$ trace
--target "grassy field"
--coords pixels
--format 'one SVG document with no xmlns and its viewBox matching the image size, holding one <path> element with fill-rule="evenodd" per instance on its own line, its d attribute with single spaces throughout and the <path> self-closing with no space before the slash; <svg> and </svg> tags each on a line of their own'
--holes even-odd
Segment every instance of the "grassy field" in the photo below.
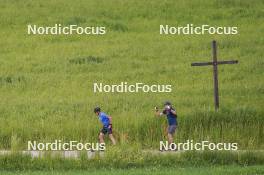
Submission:
<svg viewBox="0 0 264 175">
<path fill-rule="evenodd" d="M 103 170 L 77 171 L 64 171 L 60 172 L 56 171 L 35 171 L 29 172 L 27 171 L 23 172 L 19 172 L 20 175 L 51 175 L 49 174 L 55 175 L 59 175 L 63 174 L 68 175 L 83 175 L 87 174 L 92 175 L 101 175 L 105 174 L 114 175 L 147 175 L 151 174 L 156 175 L 194 175 L 212 175 L 210 174 L 221 175 L 225 174 L 228 175 L 246 175 L 251 174 L 260 175 L 264 173 L 264 169 L 263 166 L 242 167 L 236 166 L 219 166 L 215 167 L 207 167 L 185 168 L 172 168 L 154 169 L 156 168 L 150 169 L 135 169 L 125 170 L 119 169 L 112 171 L 114 170 Z M 18 172 L 2 172 L 3 174 L 10 175 L 16 174 Z"/>
<path fill-rule="evenodd" d="M 28 140 L 35 140 L 43 142 L 52 141 L 59 139 L 65 141 L 75 140 L 83 142 L 97 142 L 97 135 L 101 125 L 92 110 L 96 105 L 100 105 L 104 111 L 113 117 L 114 133 L 118 141 L 118 145 L 128 145 L 141 149 L 158 149 L 159 141 L 166 140 L 164 130 L 166 123 L 165 118 L 156 119 L 153 114 L 153 108 L 167 100 L 171 101 L 177 109 L 179 124 L 176 137 L 176 142 L 183 142 L 190 138 L 195 141 L 208 140 L 215 142 L 237 142 L 239 149 L 255 150 L 264 149 L 264 80 L 264 66 L 263 53 L 264 38 L 263 34 L 264 26 L 264 3 L 260 0 L 245 1 L 239 0 L 226 0 L 222 1 L 212 0 L 196 0 L 191 2 L 170 0 L 163 1 L 153 0 L 142 1 L 132 0 L 105 0 L 101 1 L 83 0 L 72 1 L 68 0 L 44 1 L 10 0 L 0 0 L 0 143 L 0 149 L 26 150 Z M 57 23 L 64 25 L 76 24 L 82 26 L 89 26 L 93 25 L 106 26 L 107 34 L 102 36 L 70 35 L 72 36 L 27 35 L 27 24 L 35 24 L 45 26 L 52 26 Z M 208 24 L 212 26 L 238 26 L 239 35 L 159 35 L 159 24 L 168 24 L 173 26 L 191 24 L 197 25 Z M 93 93 L 93 86 L 94 82 L 108 84 L 119 84 L 120 82 L 154 84 L 172 84 L 172 93 Z M 191 63 L 197 61 L 211 61 L 211 42 L 214 38 L 219 44 L 219 60 L 239 59 L 239 65 L 219 65 L 220 111 L 214 113 L 213 98 L 212 67 L 190 67 Z M 195 169 L 194 171 L 207 173 L 230 170 L 210 169 Z M 241 171 L 236 167 L 234 173 Z M 184 173 L 188 171 L 180 170 Z"/>
</svg>

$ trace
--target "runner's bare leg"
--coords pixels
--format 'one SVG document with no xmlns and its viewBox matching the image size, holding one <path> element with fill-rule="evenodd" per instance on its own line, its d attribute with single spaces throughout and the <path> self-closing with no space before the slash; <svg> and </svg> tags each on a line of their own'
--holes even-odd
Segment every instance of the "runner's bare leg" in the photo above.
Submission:
<svg viewBox="0 0 264 175">
<path fill-rule="evenodd" d="M 113 145 L 116 145 L 116 143 L 115 139 L 112 134 L 109 134 L 109 137 L 112 142 Z"/>
<path fill-rule="evenodd" d="M 100 143 L 104 143 L 104 134 L 101 132 L 100 131 L 99 137 L 99 141 Z"/>
<path fill-rule="evenodd" d="M 169 144 L 173 143 L 173 134 L 168 133 L 168 140 Z"/>
</svg>

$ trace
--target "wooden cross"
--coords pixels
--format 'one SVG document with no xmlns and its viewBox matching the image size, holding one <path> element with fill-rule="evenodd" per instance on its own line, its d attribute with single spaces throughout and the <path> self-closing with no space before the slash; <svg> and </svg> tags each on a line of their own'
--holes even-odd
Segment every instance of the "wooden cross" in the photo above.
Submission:
<svg viewBox="0 0 264 175">
<path fill-rule="evenodd" d="M 212 47 L 213 61 L 211 62 L 202 62 L 192 63 L 191 66 L 204 66 L 213 65 L 213 70 L 214 88 L 214 94 L 215 110 L 218 111 L 219 107 L 219 100 L 218 83 L 218 65 L 221 64 L 237 64 L 238 62 L 238 60 L 222 61 L 217 61 L 217 50 L 216 41 L 212 41 Z"/>
</svg>

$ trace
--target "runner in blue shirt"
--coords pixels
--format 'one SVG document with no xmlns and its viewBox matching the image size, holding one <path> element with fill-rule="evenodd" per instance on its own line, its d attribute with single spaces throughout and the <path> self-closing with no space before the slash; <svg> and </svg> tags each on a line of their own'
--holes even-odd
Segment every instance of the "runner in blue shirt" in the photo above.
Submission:
<svg viewBox="0 0 264 175">
<path fill-rule="evenodd" d="M 113 144 L 114 146 L 116 143 L 114 136 L 113 138 L 112 129 L 112 120 L 111 116 L 109 116 L 102 112 L 101 111 L 100 107 L 96 107 L 94 110 L 94 112 L 98 117 L 103 126 L 101 130 L 99 135 L 99 139 L 100 143 L 104 143 L 104 135 L 107 134 L 109 135 L 109 137 Z"/>
<path fill-rule="evenodd" d="M 167 117 L 168 125 L 167 129 L 168 139 L 169 144 L 173 143 L 173 137 L 175 133 L 177 126 L 177 117 L 176 110 L 173 108 L 171 103 L 167 101 L 167 102 L 164 103 L 164 108 L 161 113 L 156 106 L 155 109 L 155 111 L 157 116 L 159 116 L 166 115 Z"/>
</svg>

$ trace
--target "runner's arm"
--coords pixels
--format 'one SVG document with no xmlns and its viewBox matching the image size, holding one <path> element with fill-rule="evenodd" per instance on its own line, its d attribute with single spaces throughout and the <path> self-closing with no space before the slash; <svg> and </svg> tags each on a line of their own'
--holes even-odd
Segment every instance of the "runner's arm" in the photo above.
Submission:
<svg viewBox="0 0 264 175">
<path fill-rule="evenodd" d="M 108 116 L 109 120 L 109 124 L 112 124 L 112 117 L 110 116 Z"/>
<path fill-rule="evenodd" d="M 175 115 L 177 115 L 176 112 L 176 110 L 171 109 L 171 113 Z"/>
<path fill-rule="evenodd" d="M 155 107 L 155 115 L 158 117 L 163 115 L 164 113 L 159 111 L 157 107 Z"/>
</svg>

